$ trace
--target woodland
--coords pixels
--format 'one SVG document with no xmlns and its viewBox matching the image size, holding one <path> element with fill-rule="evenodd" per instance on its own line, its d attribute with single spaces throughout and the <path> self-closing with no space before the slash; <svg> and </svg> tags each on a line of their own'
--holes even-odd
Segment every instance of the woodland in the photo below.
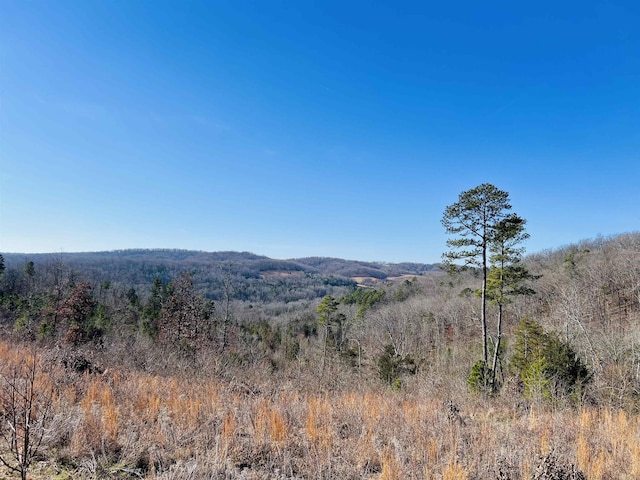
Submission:
<svg viewBox="0 0 640 480">
<path fill-rule="evenodd" d="M 281 261 L 246 253 L 131 250 L 85 254 L 0 255 L 0 434 L 0 478 L 65 479 L 143 478 L 148 479 L 590 479 L 640 479 L 640 232 L 586 240 L 547 251 L 525 254 L 527 222 L 511 212 L 507 194 L 486 184 L 464 193 L 446 210 L 441 223 L 450 236 L 440 265 L 366 263 L 322 258 Z M 479 198 L 488 209 L 474 218 Z M 482 220 L 469 230 L 469 220 Z"/>
</svg>

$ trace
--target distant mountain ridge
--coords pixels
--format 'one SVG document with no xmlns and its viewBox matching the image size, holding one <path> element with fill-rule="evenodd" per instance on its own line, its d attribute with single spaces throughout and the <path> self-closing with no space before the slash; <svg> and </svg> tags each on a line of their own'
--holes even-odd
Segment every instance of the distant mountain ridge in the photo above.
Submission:
<svg viewBox="0 0 640 480">
<path fill-rule="evenodd" d="M 193 250 L 169 249 L 126 249 L 120 250 L 90 252 L 34 253 L 30 254 L 16 253 L 8 253 L 4 254 L 7 265 L 14 268 L 27 261 L 42 262 L 58 261 L 73 266 L 83 266 L 98 265 L 104 262 L 152 264 L 184 265 L 187 270 L 195 265 L 206 266 L 221 264 L 247 268 L 258 273 L 269 271 L 299 271 L 327 275 L 333 275 L 347 277 L 370 277 L 380 279 L 402 275 L 421 275 L 439 268 L 437 264 L 427 264 L 407 262 L 397 263 L 357 261 L 331 257 L 306 257 L 281 260 L 248 252 L 227 251 L 209 252 Z"/>
<path fill-rule="evenodd" d="M 315 257 L 281 260 L 246 252 L 225 251 L 219 252 L 167 249 L 130 249 L 96 252 L 54 253 L 40 253 L 32 254 L 10 253 L 3 254 L 7 268 L 21 269 L 30 261 L 34 262 L 35 270 L 52 270 L 56 264 L 69 269 L 79 278 L 87 279 L 97 284 L 108 282 L 134 288 L 141 292 L 148 291 L 156 278 L 168 283 L 182 272 L 191 273 L 199 291 L 210 298 L 221 298 L 225 278 L 231 278 L 236 286 L 235 299 L 265 301 L 271 297 L 286 301 L 293 301 L 305 298 L 313 298 L 364 282 L 374 283 L 405 275 L 422 275 L 439 269 L 437 265 L 414 263 L 402 263 L 366 262 L 327 257 Z"/>
</svg>

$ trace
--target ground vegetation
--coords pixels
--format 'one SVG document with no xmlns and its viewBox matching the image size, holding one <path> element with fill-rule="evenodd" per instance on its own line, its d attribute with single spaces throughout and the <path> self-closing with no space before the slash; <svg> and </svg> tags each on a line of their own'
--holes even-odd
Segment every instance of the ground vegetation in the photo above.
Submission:
<svg viewBox="0 0 640 480">
<path fill-rule="evenodd" d="M 36 446 L 27 462 L 16 459 L 9 429 L 0 454 L 12 466 L 24 465 L 30 478 L 260 479 L 395 478 L 474 479 L 640 479 L 640 281 L 640 234 L 632 233 L 589 240 L 488 265 L 486 319 L 502 319 L 498 360 L 498 389 L 470 389 L 469 377 L 483 350 L 478 338 L 479 301 L 475 294 L 481 273 L 474 267 L 453 276 L 435 270 L 359 287 L 347 277 L 335 277 L 336 284 L 299 297 L 286 290 L 295 288 L 294 281 L 276 289 L 273 277 L 255 278 L 270 295 L 236 295 L 236 274 L 224 267 L 229 295 L 211 296 L 204 293 L 192 268 L 150 279 L 146 288 L 119 278 L 96 280 L 81 268 L 61 262 L 40 262 L 38 258 L 0 262 L 0 375 L 4 391 L 0 414 L 5 426 L 13 411 L 25 411 L 8 393 L 31 384 L 28 396 L 38 400 L 29 445 Z M 524 268 L 537 280 L 528 294 L 510 295 L 521 284 L 490 276 L 493 268 Z M 499 331 L 487 331 L 487 352 L 495 352 Z M 0 477 L 21 476 L 4 465 Z M 24 439 L 24 426 L 14 428 Z M 304 273 L 301 288 L 309 287 Z"/>
</svg>

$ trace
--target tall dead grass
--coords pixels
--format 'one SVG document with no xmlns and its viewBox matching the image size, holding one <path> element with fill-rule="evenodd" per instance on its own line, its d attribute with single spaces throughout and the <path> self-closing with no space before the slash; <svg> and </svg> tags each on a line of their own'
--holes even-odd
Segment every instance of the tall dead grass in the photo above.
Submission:
<svg viewBox="0 0 640 480">
<path fill-rule="evenodd" d="M 622 410 L 592 408 L 553 410 L 534 408 L 524 412 L 515 410 L 506 398 L 486 400 L 466 397 L 451 401 L 438 395 L 397 393 L 386 390 L 349 389 L 329 394 L 294 391 L 237 391 L 229 381 L 154 376 L 135 371 L 77 376 L 67 382 L 70 373 L 59 367 L 49 370 L 60 386 L 55 405 L 59 431 L 49 439 L 48 459 L 76 469 L 75 479 L 91 476 L 80 468 L 89 458 L 102 463 L 105 471 L 115 465 L 144 478 L 262 478 L 325 478 L 438 479 L 530 478 L 542 456 L 552 452 L 563 462 L 577 466 L 591 480 L 640 478 L 640 419 Z M 0 341 L 0 360 L 5 366 L 22 361 L 24 353 Z"/>
</svg>

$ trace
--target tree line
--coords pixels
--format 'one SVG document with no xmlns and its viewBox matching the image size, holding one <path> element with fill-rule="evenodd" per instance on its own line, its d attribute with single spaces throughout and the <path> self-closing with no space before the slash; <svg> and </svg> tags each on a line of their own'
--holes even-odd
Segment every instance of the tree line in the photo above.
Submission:
<svg viewBox="0 0 640 480">
<path fill-rule="evenodd" d="M 135 367 L 150 370 L 181 368 L 199 369 L 215 359 L 217 369 L 233 369 L 268 365 L 271 373 L 309 369 L 321 384 L 329 379 L 339 383 L 355 375 L 399 389 L 427 380 L 440 386 L 448 378 L 447 388 L 464 388 L 476 393 L 498 395 L 506 391 L 525 397 L 585 400 L 586 396 L 630 406 L 638 394 L 640 357 L 634 335 L 640 307 L 640 243 L 637 233 L 599 239 L 525 256 L 526 220 L 512 211 L 509 194 L 488 183 L 464 192 L 443 211 L 442 223 L 449 236 L 441 270 L 365 289 L 341 277 L 292 276 L 281 278 L 255 278 L 248 284 L 231 263 L 218 271 L 216 296 L 204 294 L 196 271 L 179 271 L 168 278 L 157 275 L 144 289 L 108 280 L 92 281 L 62 262 L 26 262 L 19 268 L 3 264 L 0 276 L 0 314 L 4 331 L 17 338 L 84 352 L 93 364 L 110 363 L 109 350 L 124 352 L 120 358 Z M 624 391 L 614 396 L 619 379 Z"/>
</svg>

